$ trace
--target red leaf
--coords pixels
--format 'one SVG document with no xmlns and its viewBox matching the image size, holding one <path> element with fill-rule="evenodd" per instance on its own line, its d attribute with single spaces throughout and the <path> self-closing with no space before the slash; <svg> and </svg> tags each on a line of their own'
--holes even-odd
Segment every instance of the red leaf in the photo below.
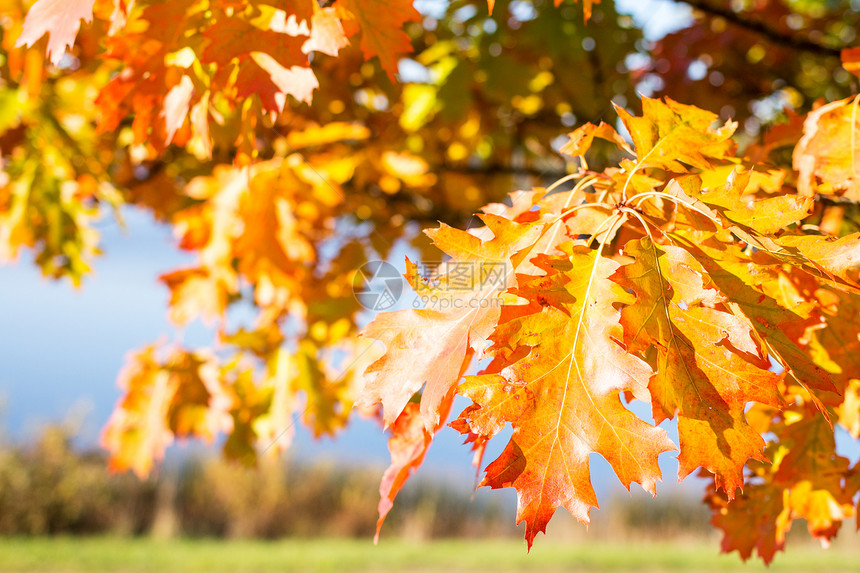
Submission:
<svg viewBox="0 0 860 573">
<path fill-rule="evenodd" d="M 360 46 L 366 59 L 378 57 L 383 68 L 391 80 L 394 81 L 398 66 L 399 57 L 412 51 L 410 38 L 402 28 L 408 22 L 421 22 L 420 13 L 415 9 L 411 0 L 395 0 L 391 1 L 375 0 L 340 0 L 338 4 L 350 12 L 362 33 Z"/>
</svg>

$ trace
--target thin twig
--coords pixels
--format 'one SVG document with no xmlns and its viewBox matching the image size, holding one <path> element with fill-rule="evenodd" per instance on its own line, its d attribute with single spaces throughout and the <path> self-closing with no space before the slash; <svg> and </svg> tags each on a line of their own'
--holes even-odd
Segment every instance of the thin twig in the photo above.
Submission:
<svg viewBox="0 0 860 573">
<path fill-rule="evenodd" d="M 676 2 L 686 4 L 712 17 L 720 17 L 737 26 L 760 35 L 774 43 L 794 50 L 807 52 L 828 57 L 840 57 L 841 48 L 827 45 L 813 41 L 807 37 L 787 33 L 771 27 L 764 20 L 752 19 L 747 18 L 729 8 L 715 5 L 707 0 L 675 0 Z"/>
</svg>

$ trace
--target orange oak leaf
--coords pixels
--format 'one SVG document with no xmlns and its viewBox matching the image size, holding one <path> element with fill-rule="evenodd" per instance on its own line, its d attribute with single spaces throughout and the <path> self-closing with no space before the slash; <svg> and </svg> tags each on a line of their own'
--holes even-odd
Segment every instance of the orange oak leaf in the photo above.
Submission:
<svg viewBox="0 0 860 573">
<path fill-rule="evenodd" d="M 463 412 L 473 433 L 491 437 L 508 422 L 513 426 L 513 436 L 501 456 L 488 466 L 482 484 L 494 488 L 515 487 L 518 497 L 517 522 L 526 521 L 526 539 L 530 547 L 537 533 L 544 529 L 558 507 L 564 507 L 578 520 L 588 523 L 590 508 L 598 504 L 590 481 L 588 455 L 596 451 L 608 461 L 626 488 L 634 481 L 653 494 L 661 474 L 657 461 L 659 453 L 676 449 L 663 429 L 652 426 L 634 415 L 622 403 L 620 394 L 629 391 L 644 398 L 651 370 L 645 362 L 625 351 L 618 341 L 623 338 L 616 305 L 632 302 L 631 296 L 608 278 L 618 269 L 618 263 L 600 256 L 596 251 L 568 243 L 563 247 L 568 257 L 537 256 L 535 262 L 547 272 L 547 276 L 521 281 L 515 293 L 528 301 L 528 305 L 508 307 L 492 337 L 496 359 L 486 374 L 468 377 L 458 390 L 480 407 Z"/>
<path fill-rule="evenodd" d="M 500 204 L 490 204 L 484 207 L 483 212 L 495 213 L 521 223 L 533 222 L 545 224 L 538 240 L 518 254 L 515 263 L 515 272 L 527 275 L 542 274 L 541 270 L 529 261 L 538 254 L 563 254 L 556 247 L 567 240 L 567 236 L 577 236 L 581 231 L 585 234 L 591 234 L 612 216 L 610 211 L 599 206 L 591 207 L 582 206 L 589 200 L 587 194 L 581 190 L 563 193 L 548 193 L 543 187 L 528 191 L 518 191 L 509 195 L 511 206 Z M 607 236 L 610 230 L 604 225 L 594 240 L 600 240 Z"/>
<path fill-rule="evenodd" d="M 624 328 L 624 339 L 631 351 L 645 352 L 652 348 L 656 349 L 653 376 L 649 384 L 654 418 L 657 423 L 677 415 L 680 442 L 679 477 L 683 478 L 700 466 L 714 474 L 717 487 L 725 489 L 729 500 L 744 483 L 743 468 L 748 458 L 763 460 L 764 439 L 745 421 L 744 412 L 748 402 L 755 401 L 774 406 L 781 404 L 778 386 L 780 377 L 767 370 L 769 364 L 751 335 L 752 327 L 748 322 L 714 307 L 728 301 L 724 295 L 706 285 L 707 272 L 689 253 L 678 247 L 655 244 L 648 237 L 627 243 L 624 252 L 636 260 L 620 268 L 616 280 L 625 288 L 636 294 L 636 301 L 622 310 L 621 323 Z"/>
<path fill-rule="evenodd" d="M 785 537 L 795 519 L 805 519 L 811 535 L 826 545 L 837 533 L 843 521 L 854 516 L 853 498 L 856 492 L 849 466 L 849 460 L 836 453 L 834 436 L 831 425 L 811 407 L 793 406 L 778 422 L 770 426 L 769 431 L 779 439 L 769 445 L 767 452 L 774 460 L 774 464 L 755 464 L 751 465 L 751 484 L 730 504 L 724 494 L 710 493 L 705 500 L 715 512 L 711 522 L 724 531 L 722 546 L 724 552 L 737 550 L 744 560 L 750 557 L 754 548 L 767 564 L 772 560 L 776 552 L 784 549 Z"/>
<path fill-rule="evenodd" d="M 395 0 L 391 1 L 373 0 L 340 0 L 337 4 L 349 12 L 361 33 L 360 47 L 366 59 L 378 57 L 383 69 L 391 80 L 394 81 L 398 66 L 398 57 L 412 51 L 411 41 L 408 35 L 403 29 L 407 22 L 420 22 L 422 15 L 414 8 L 412 0 Z"/>
<path fill-rule="evenodd" d="M 850 285 L 856 289 L 860 288 L 860 232 L 838 238 L 819 235 L 800 236 L 796 235 L 786 235 L 776 240 L 779 245 L 797 250 L 808 260 L 823 271 L 829 276 L 842 284 Z"/>
<path fill-rule="evenodd" d="M 715 513 L 710 522 L 724 533 L 721 545 L 723 552 L 728 553 L 737 550 L 743 560 L 747 560 L 755 550 L 767 565 L 772 561 L 777 551 L 784 549 L 785 536 L 791 525 L 789 514 L 785 507 L 783 491 L 768 484 L 756 484 L 746 487 L 743 493 L 729 502 L 725 492 L 714 492 L 705 497 L 705 501 Z"/>
<path fill-rule="evenodd" d="M 305 36 L 291 34 L 270 29 L 263 29 L 242 18 L 232 17 L 218 20 L 205 31 L 204 35 L 209 41 L 202 54 L 202 62 L 226 63 L 234 59 L 244 59 L 252 52 L 265 52 L 289 65 L 306 61 L 306 56 L 302 50 L 302 46 L 306 40 Z"/>
<path fill-rule="evenodd" d="M 793 194 L 784 195 L 746 202 L 738 201 L 730 210 L 726 211 L 726 216 L 735 223 L 744 225 L 762 234 L 773 234 L 801 221 L 808 215 L 815 202 L 811 197 L 804 197 Z"/>
<path fill-rule="evenodd" d="M 287 101 L 285 95 L 291 95 L 299 101 L 311 102 L 313 90 L 319 86 L 315 76 L 309 68 L 308 58 L 303 49 L 307 37 L 269 29 L 264 30 L 241 18 L 233 17 L 218 20 L 202 34 L 210 41 L 200 57 L 203 63 L 217 63 L 219 67 L 213 80 L 216 86 L 225 89 L 233 81 L 234 67 L 238 70 L 235 80 L 238 98 L 246 98 L 256 94 L 260 97 L 265 110 L 271 112 L 282 112 Z"/>
<path fill-rule="evenodd" d="M 369 367 L 365 375 L 366 383 L 358 402 L 366 407 L 381 401 L 383 408 L 383 419 L 386 426 L 392 424 L 414 393 L 422 388 L 421 411 L 428 429 L 438 426 L 438 411 L 443 398 L 459 379 L 473 352 L 481 353 L 499 317 L 499 294 L 514 284 L 513 255 L 536 241 L 541 227 L 528 224 L 518 224 L 496 215 L 482 214 L 481 218 L 493 234 L 492 238 L 482 240 L 466 232 L 444 225 L 427 233 L 442 251 L 453 257 L 446 265 L 453 271 L 440 277 L 441 284 L 448 290 L 434 289 L 427 291 L 415 280 L 414 266 L 409 275 L 420 292 L 431 292 L 428 296 L 440 310 L 430 308 L 381 313 L 362 331 L 362 335 L 383 342 L 387 350 L 385 355 Z M 466 277 L 453 275 L 460 268 L 472 274 Z M 465 278 L 467 283 L 454 283 Z"/>
<path fill-rule="evenodd" d="M 830 373 L 836 383 L 839 391 L 844 393 L 844 401 L 840 408 L 840 420 L 849 430 L 855 438 L 860 438 L 860 384 L 860 322 L 857 318 L 860 314 L 860 295 L 829 288 L 818 288 L 814 294 L 821 307 L 821 317 L 823 322 L 810 332 L 810 354 L 816 362 Z"/>
<path fill-rule="evenodd" d="M 252 0 L 256 3 L 264 5 L 274 6 L 284 11 L 288 17 L 294 15 L 299 23 L 308 21 L 312 19 L 313 15 L 319 8 L 319 3 L 314 0 L 279 0 L 273 3 L 269 0 Z M 245 2 L 239 2 L 240 5 Z"/>
<path fill-rule="evenodd" d="M 816 324 L 816 318 L 809 315 L 807 305 L 798 305 L 794 308 L 784 308 L 760 286 L 773 278 L 763 265 L 757 264 L 743 253 L 741 247 L 724 245 L 718 242 L 697 245 L 685 243 L 685 249 L 694 256 L 720 291 L 730 295 L 729 307 L 748 319 L 751 326 L 766 345 L 768 350 L 786 369 L 789 376 L 811 391 L 835 392 L 837 388 L 830 373 L 813 361 L 805 350 L 803 339 L 808 328 Z"/>
<path fill-rule="evenodd" d="M 115 471 L 133 470 L 141 477 L 148 475 L 155 460 L 161 459 L 166 448 L 177 437 L 197 436 L 211 441 L 218 432 L 229 429 L 227 412 L 229 401 L 221 385 L 214 359 L 178 349 L 172 350 L 164 361 L 159 357 L 156 348 L 151 346 L 129 357 L 127 366 L 119 376 L 119 384 L 125 393 L 110 418 L 101 438 L 102 445 L 111 452 L 109 467 Z"/>
<path fill-rule="evenodd" d="M 279 309 L 303 313 L 313 287 L 307 283 L 313 275 L 311 264 L 318 257 L 312 238 L 314 229 L 343 198 L 336 187 L 348 176 L 349 169 L 334 170 L 327 162 L 317 162 L 313 169 L 306 164 L 275 158 L 244 169 L 226 165 L 217 166 L 212 175 L 196 177 L 186 187 L 186 195 L 199 202 L 174 214 L 175 231 L 182 248 L 199 252 L 199 262 L 196 267 L 177 271 L 161 277 L 171 290 L 171 318 L 177 322 L 184 322 L 201 315 L 205 318 L 217 318 L 238 293 L 240 278 L 254 285 L 253 296 L 257 304 L 270 310 Z M 304 205 L 303 217 L 297 211 L 297 205 Z M 345 160 L 338 158 L 338 165 L 344 167 Z"/>
<path fill-rule="evenodd" d="M 147 25 L 145 30 L 108 37 L 106 56 L 123 62 L 125 67 L 100 91 L 96 104 L 100 111 L 98 126 L 102 132 L 114 131 L 128 115 L 134 115 L 132 129 L 137 143 L 150 142 L 158 148 L 166 147 L 181 127 L 192 106 L 196 108 L 204 94 L 185 68 L 168 63 L 168 54 L 179 50 L 186 28 L 200 22 L 201 14 L 190 12 L 192 5 L 191 0 L 178 0 L 174 2 L 154 4 L 146 7 L 139 16 L 139 23 Z M 202 121 L 194 121 L 197 131 L 206 126 L 204 113 Z"/>
<path fill-rule="evenodd" d="M 364 377 L 366 381 L 358 400 L 359 406 L 366 407 L 381 402 L 383 407 L 383 420 L 386 426 L 393 424 L 413 395 L 425 385 L 432 391 L 432 395 L 425 391 L 422 395 L 422 409 L 426 426 L 434 427 L 439 416 L 438 412 L 441 399 L 457 382 L 471 359 L 469 328 L 468 318 L 464 320 L 459 316 L 427 309 L 381 313 L 362 331 L 362 335 L 383 342 L 387 352 L 366 370 Z"/>
<path fill-rule="evenodd" d="M 812 111 L 805 120 L 803 137 L 798 141 L 793 153 L 793 168 L 799 172 L 798 191 L 803 195 L 813 196 L 817 193 L 832 195 L 844 195 L 855 200 L 860 200 L 860 126 L 858 126 L 858 97 L 828 103 Z"/>
<path fill-rule="evenodd" d="M 637 158 L 637 168 L 655 166 L 682 173 L 687 171 L 683 164 L 705 169 L 711 166 L 710 160 L 727 158 L 733 153 L 735 146 L 731 138 L 737 126 L 736 122 L 728 121 L 717 130 L 710 127 L 720 119 L 716 114 L 696 107 L 679 103 L 667 97 L 665 101 L 642 97 L 643 115 L 637 118 L 616 105 L 616 110 L 631 135 Z"/>
<path fill-rule="evenodd" d="M 290 95 L 300 102 L 311 103 L 314 91 L 319 87 L 318 78 L 310 68 L 296 65 L 287 68 L 280 64 L 278 60 L 263 52 L 252 52 L 249 59 L 257 65 L 242 65 L 236 80 L 237 96 L 241 98 L 258 95 L 261 99 L 264 109 L 270 112 L 279 112 L 284 110 L 286 106 L 286 95 Z"/>
<path fill-rule="evenodd" d="M 849 433 L 852 437 L 856 439 L 860 438 L 860 379 L 854 378 L 849 381 L 845 388 L 843 402 L 837 410 L 839 422 Z"/>
<path fill-rule="evenodd" d="M 826 547 L 837 534 L 843 522 L 851 518 L 856 514 L 850 495 L 846 495 L 841 485 L 834 484 L 834 487 L 824 487 L 816 483 L 818 479 L 812 480 L 803 480 L 795 484 L 788 495 L 788 501 L 787 508 L 790 512 L 792 519 L 804 519 L 807 523 L 807 527 L 811 536 L 819 540 Z M 841 480 L 845 472 L 839 471 L 830 463 L 830 467 L 819 466 L 816 471 L 834 475 Z M 847 469 L 847 459 L 842 458 L 845 468 Z"/>
<path fill-rule="evenodd" d="M 160 114 L 164 121 L 165 137 L 165 144 L 171 143 L 178 129 L 182 126 L 189 111 L 194 90 L 194 84 L 188 76 L 183 75 L 178 84 L 172 87 L 167 93 L 164 98 L 163 107 Z"/>
<path fill-rule="evenodd" d="M 206 268 L 198 267 L 178 270 L 160 276 L 159 280 L 164 283 L 171 292 L 169 304 L 169 316 L 171 321 L 178 325 L 183 325 L 188 323 L 199 316 L 205 323 L 210 324 L 220 319 L 226 310 L 230 294 L 229 288 Z"/>
<path fill-rule="evenodd" d="M 785 421 L 774 429 L 784 454 L 774 468 L 773 482 L 783 486 L 789 492 L 785 500 L 791 519 L 806 519 L 809 534 L 827 544 L 835 536 L 843 521 L 854 516 L 853 499 L 855 492 L 846 487 L 850 461 L 837 453 L 834 433 L 830 424 L 821 416 L 817 416 L 812 408 L 806 411 L 814 415 L 787 417 Z"/>
<path fill-rule="evenodd" d="M 296 216 L 295 207 L 290 194 L 306 186 L 286 172 L 273 169 L 260 171 L 250 179 L 250 185 L 240 196 L 235 215 L 236 220 L 244 222 L 244 230 L 240 235 L 233 237 L 233 255 L 239 260 L 238 268 L 241 273 L 256 285 L 255 300 L 262 306 L 273 304 L 286 305 L 301 292 L 298 284 L 302 275 L 308 272 L 307 263 L 314 261 L 317 253 L 302 232 L 301 222 Z"/>
<path fill-rule="evenodd" d="M 93 18 L 93 7 L 95 0 L 38 0 L 31 8 L 26 17 L 22 31 L 16 43 L 16 48 L 24 45 L 31 46 L 45 34 L 49 34 L 47 54 L 51 62 L 55 65 L 59 64 L 67 48 L 71 48 L 80 29 L 81 21 L 91 22 Z"/>
<path fill-rule="evenodd" d="M 688 185 L 686 191 L 701 202 L 716 208 L 731 222 L 741 225 L 757 233 L 768 235 L 773 234 L 801 221 L 808 215 L 814 203 L 814 199 L 793 193 L 760 199 L 746 194 L 751 185 L 751 180 L 754 172 L 750 171 L 742 172 L 735 169 L 730 172 L 724 184 L 718 185 L 706 191 Z"/>
<path fill-rule="evenodd" d="M 569 134 L 570 141 L 561 148 L 560 152 L 572 156 L 577 156 L 584 155 L 590 148 L 595 137 L 614 143 L 617 147 L 634 155 L 633 151 L 629 145 L 613 127 L 603 122 L 598 125 L 587 123 Z"/>
<path fill-rule="evenodd" d="M 444 398 L 440 407 L 439 425 L 431 431 L 426 428 L 419 404 L 409 403 L 390 427 L 391 435 L 388 442 L 388 447 L 391 454 L 391 463 L 384 473 L 380 485 L 380 501 L 378 505 L 379 516 L 374 541 L 378 542 L 381 528 L 387 515 L 393 507 L 394 499 L 409 478 L 422 464 L 436 431 L 442 427 L 447 419 L 454 396 L 453 391 Z"/>
</svg>

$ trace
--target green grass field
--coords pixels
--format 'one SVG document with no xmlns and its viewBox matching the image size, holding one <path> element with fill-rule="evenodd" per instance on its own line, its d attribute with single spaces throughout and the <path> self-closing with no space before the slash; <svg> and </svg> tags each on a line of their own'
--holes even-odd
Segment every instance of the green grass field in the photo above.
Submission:
<svg viewBox="0 0 860 573">
<path fill-rule="evenodd" d="M 528 555 L 523 543 L 513 540 L 465 540 L 418 543 L 388 539 L 375 546 L 368 540 L 286 540 L 282 541 L 158 540 L 98 537 L 94 538 L 0 538 L 0 570 L 22 572 L 176 572 L 250 573 L 299 571 L 316 572 L 359 571 L 380 573 L 391 571 L 435 572 L 522 571 L 558 572 L 565 571 L 731 571 L 766 570 L 758 560 L 744 565 L 736 555 L 718 555 L 716 546 L 702 543 L 608 544 L 603 543 L 567 544 L 542 539 Z M 788 554 L 778 556 L 770 571 L 860 571 L 860 552 L 844 548 L 823 550 L 808 545 L 788 550 Z"/>
</svg>

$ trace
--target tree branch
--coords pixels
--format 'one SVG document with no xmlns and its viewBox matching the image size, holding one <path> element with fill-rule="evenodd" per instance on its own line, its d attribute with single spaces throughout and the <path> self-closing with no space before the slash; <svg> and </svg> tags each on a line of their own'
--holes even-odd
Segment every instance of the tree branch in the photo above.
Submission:
<svg viewBox="0 0 860 573">
<path fill-rule="evenodd" d="M 818 43 L 808 38 L 786 33 L 771 27 L 762 20 L 749 20 L 728 8 L 714 5 L 707 0 L 674 0 L 678 3 L 684 3 L 712 17 L 720 17 L 737 26 L 756 33 L 776 44 L 800 51 L 808 52 L 827 57 L 840 57 L 841 48 Z"/>
</svg>

